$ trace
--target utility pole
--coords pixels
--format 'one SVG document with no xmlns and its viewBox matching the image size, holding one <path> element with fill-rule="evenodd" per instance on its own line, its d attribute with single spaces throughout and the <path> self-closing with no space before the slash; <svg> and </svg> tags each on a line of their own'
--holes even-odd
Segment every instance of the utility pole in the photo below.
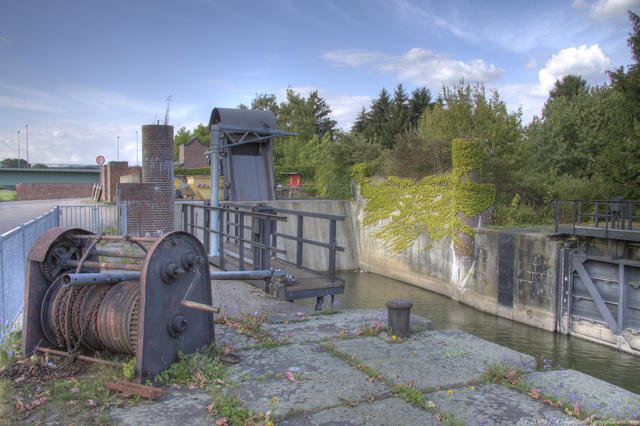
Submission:
<svg viewBox="0 0 640 426">
<path fill-rule="evenodd" d="M 29 168 L 29 153 L 28 134 L 28 124 L 25 124 L 26 136 L 26 154 L 27 168 Z"/>
<path fill-rule="evenodd" d="M 18 139 L 18 168 L 20 168 L 20 130 L 17 131 Z"/>
<path fill-rule="evenodd" d="M 117 161 L 119 161 L 119 141 L 120 137 L 118 135 L 117 137 Z"/>
</svg>

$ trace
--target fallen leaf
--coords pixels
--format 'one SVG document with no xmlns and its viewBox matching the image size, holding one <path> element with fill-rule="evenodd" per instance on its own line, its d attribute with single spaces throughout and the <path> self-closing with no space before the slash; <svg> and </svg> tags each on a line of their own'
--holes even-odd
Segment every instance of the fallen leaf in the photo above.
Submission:
<svg viewBox="0 0 640 426">
<path fill-rule="evenodd" d="M 542 402 L 548 405 L 549 405 L 553 406 L 554 404 L 551 400 L 545 399 L 546 400 L 542 400 Z"/>
<path fill-rule="evenodd" d="M 360 330 L 356 332 L 356 336 L 358 336 L 362 334 L 363 332 L 364 331 Z"/>
<path fill-rule="evenodd" d="M 94 400 L 90 399 L 88 401 L 89 406 L 94 407 L 96 406 L 96 402 Z"/>
<path fill-rule="evenodd" d="M 356 354 L 355 353 L 353 354 L 349 357 L 353 360 L 357 359 L 356 358 Z"/>
<path fill-rule="evenodd" d="M 540 397 L 540 390 L 534 388 L 530 388 L 528 391 L 529 395 L 534 398 L 537 399 L 541 398 Z"/>
<path fill-rule="evenodd" d="M 16 410 L 23 411 L 28 411 L 29 409 L 28 407 L 23 404 L 20 400 L 16 400 Z"/>
<path fill-rule="evenodd" d="M 229 346 L 225 346 L 224 350 L 224 354 L 225 356 L 229 354 L 231 352 L 231 348 Z"/>
<path fill-rule="evenodd" d="M 374 320 L 374 327 L 376 331 L 379 331 L 381 327 L 380 323 L 376 320 Z"/>
<path fill-rule="evenodd" d="M 80 389 L 76 387 L 74 387 L 70 389 L 69 392 L 72 393 L 76 393 L 80 391 Z"/>
<path fill-rule="evenodd" d="M 293 337 L 293 333 L 292 335 L 291 333 L 287 335 L 288 338 L 292 338 Z"/>
<path fill-rule="evenodd" d="M 516 376 L 516 372 L 513 370 L 512 370 L 508 372 L 503 376 L 506 378 L 510 379 Z"/>
<path fill-rule="evenodd" d="M 191 384 L 188 386 L 189 391 L 190 390 L 195 390 L 197 387 L 195 385 Z"/>
<path fill-rule="evenodd" d="M 15 379 L 14 378 L 14 383 L 21 383 L 25 381 L 25 376 L 21 376 L 19 377 Z"/>
<path fill-rule="evenodd" d="M 574 413 L 578 416 L 580 416 L 581 415 L 579 407 L 579 403 L 577 401 L 573 403 Z"/>
<path fill-rule="evenodd" d="M 295 378 L 293 374 L 289 371 L 287 371 L 285 375 L 286 375 L 286 376 L 290 381 L 295 382 Z"/>
<path fill-rule="evenodd" d="M 218 426 L 221 426 L 226 425 L 228 421 L 227 418 L 223 418 L 218 420 L 214 423 Z"/>
<path fill-rule="evenodd" d="M 437 413 L 435 414 L 435 418 L 439 421 L 444 421 L 445 419 Z"/>
<path fill-rule="evenodd" d="M 208 412 L 212 412 L 213 410 L 213 404 L 210 404 L 206 406 L 206 408 Z"/>
<path fill-rule="evenodd" d="M 346 331 L 343 330 L 343 331 L 339 333 L 337 337 L 340 338 L 344 337 L 346 335 Z"/>
</svg>

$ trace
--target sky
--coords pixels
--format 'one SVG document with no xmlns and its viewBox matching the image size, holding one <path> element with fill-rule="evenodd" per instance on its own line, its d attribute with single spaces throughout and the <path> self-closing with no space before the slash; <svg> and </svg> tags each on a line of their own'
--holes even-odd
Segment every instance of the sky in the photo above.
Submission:
<svg viewBox="0 0 640 426">
<path fill-rule="evenodd" d="M 591 86 L 608 82 L 606 71 L 633 63 L 627 41 L 631 28 L 625 11 L 640 13 L 640 0 L 435 1 L 425 0 L 188 0 L 176 1 L 152 0 L 1 0 L 0 5 L 0 158 L 26 158 L 26 137 L 28 131 L 29 163 L 62 164 L 94 164 L 98 154 L 110 161 L 141 161 L 140 144 L 141 125 L 164 121 L 168 106 L 168 124 L 193 129 L 200 123 L 207 123 L 213 107 L 235 108 L 241 103 L 249 105 L 257 93 L 273 93 L 282 102 L 288 87 L 306 96 L 314 89 L 326 100 L 339 127 L 348 131 L 360 109 L 368 107 L 384 87 L 391 92 L 401 82 L 408 92 L 425 85 L 435 98 L 442 88 L 463 80 L 497 90 L 511 112 L 521 108 L 524 124 L 539 114 L 555 81 L 567 74 L 580 74 Z"/>
</svg>

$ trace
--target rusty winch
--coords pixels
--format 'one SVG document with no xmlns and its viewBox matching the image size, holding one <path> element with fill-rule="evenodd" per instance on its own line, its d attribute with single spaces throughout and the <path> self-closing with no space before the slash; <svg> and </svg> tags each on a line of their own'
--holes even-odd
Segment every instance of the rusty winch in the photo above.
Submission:
<svg viewBox="0 0 640 426">
<path fill-rule="evenodd" d="M 157 239 L 96 235 L 82 229 L 56 228 L 46 232 L 33 244 L 27 259 L 23 339 L 23 349 L 26 357 L 38 351 L 67 354 L 100 350 L 136 356 L 136 382 L 142 383 L 158 374 L 178 359 L 178 351 L 189 354 L 214 342 L 214 323 L 209 264 L 206 252 L 197 238 L 186 232 L 171 232 Z"/>
</svg>

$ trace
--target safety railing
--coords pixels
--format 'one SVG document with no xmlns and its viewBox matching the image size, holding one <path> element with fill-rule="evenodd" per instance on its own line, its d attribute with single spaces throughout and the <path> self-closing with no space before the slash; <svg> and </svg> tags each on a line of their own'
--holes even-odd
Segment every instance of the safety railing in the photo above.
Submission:
<svg viewBox="0 0 640 426">
<path fill-rule="evenodd" d="M 118 205 L 97 205 L 75 206 L 60 206 L 60 226 L 75 227 L 85 229 L 97 234 L 103 233 L 107 235 L 125 235 L 127 232 L 127 211 L 125 203 Z"/>
<path fill-rule="evenodd" d="M 15 325 L 22 310 L 24 297 L 24 288 L 26 264 L 26 258 L 31 246 L 40 235 L 50 229 L 60 225 L 60 211 L 58 206 L 45 213 L 5 233 L 0 236 L 0 340 Z"/>
<path fill-rule="evenodd" d="M 551 201 L 555 211 L 555 232 L 598 237 L 640 240 L 640 201 L 629 201 L 620 199 L 608 200 L 573 200 L 557 199 Z"/>
<path fill-rule="evenodd" d="M 216 208 L 200 203 L 181 203 L 181 222 L 182 229 L 197 236 L 213 256 L 219 266 L 224 267 L 224 255 L 238 258 L 238 266 L 242 271 L 245 262 L 253 265 L 253 269 L 269 269 L 272 255 L 280 261 L 290 264 L 299 268 L 311 270 L 333 281 L 341 281 L 336 276 L 336 253 L 346 250 L 337 244 L 337 221 L 345 221 L 345 216 L 277 208 L 266 205 L 254 205 L 228 203 Z M 323 266 L 311 265 L 305 260 L 305 252 L 311 247 L 326 250 L 327 263 Z M 305 237 L 305 226 L 310 227 L 327 226 L 327 241 L 320 241 Z M 210 247 L 211 234 L 218 234 L 219 250 L 215 253 L 211 252 Z M 209 211 L 218 210 L 218 232 L 212 226 Z M 285 223 L 291 229 L 290 218 L 295 218 L 295 232 L 284 230 Z"/>
</svg>

